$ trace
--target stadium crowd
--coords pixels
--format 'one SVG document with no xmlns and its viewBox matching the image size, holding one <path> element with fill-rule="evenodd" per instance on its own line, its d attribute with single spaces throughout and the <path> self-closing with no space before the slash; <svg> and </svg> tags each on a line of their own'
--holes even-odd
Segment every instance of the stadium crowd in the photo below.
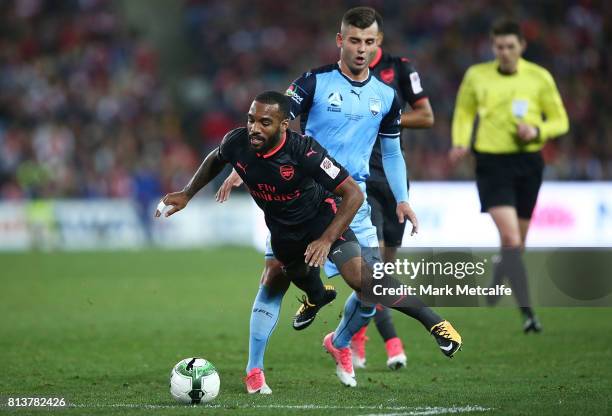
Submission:
<svg viewBox="0 0 612 416">
<path fill-rule="evenodd" d="M 277 2 L 266 0 L 260 2 L 211 0 L 185 0 L 183 7 L 185 41 L 192 54 L 190 67 L 173 69 L 181 80 L 173 90 L 163 82 L 159 62 L 160 51 L 133 29 L 110 0 L 65 1 L 23 0 L 0 3 L 0 200 L 49 197 L 130 197 L 144 203 L 186 182 L 205 151 L 216 145 L 227 130 L 244 123 L 243 114 L 253 96 L 265 89 L 283 90 L 302 70 L 338 60 L 334 39 L 338 18 L 354 1 Z M 605 80 L 612 73 L 606 47 L 612 39 L 612 10 L 596 1 L 445 1 L 431 2 L 368 1 L 385 17 L 385 50 L 411 58 L 420 73 L 437 117 L 433 130 L 405 133 L 410 177 L 418 180 L 472 179 L 473 169 L 465 164 L 456 168 L 449 164 L 450 126 L 456 90 L 468 65 L 492 58 L 487 30 L 495 17 L 512 15 L 522 21 L 528 44 L 525 57 L 549 69 L 556 79 L 570 117 L 570 134 L 545 146 L 546 179 L 596 180 L 612 178 L 612 98 Z"/>
<path fill-rule="evenodd" d="M 0 198 L 7 199 L 57 197 L 131 197 L 144 202 L 159 195 L 163 186 L 176 186 L 190 176 L 198 161 L 198 155 L 186 141 L 181 126 L 181 117 L 170 94 L 160 81 L 157 62 L 159 54 L 136 34 L 112 8 L 112 3 L 99 1 L 59 2 L 33 0 L 2 4 L 0 28 Z"/>
</svg>

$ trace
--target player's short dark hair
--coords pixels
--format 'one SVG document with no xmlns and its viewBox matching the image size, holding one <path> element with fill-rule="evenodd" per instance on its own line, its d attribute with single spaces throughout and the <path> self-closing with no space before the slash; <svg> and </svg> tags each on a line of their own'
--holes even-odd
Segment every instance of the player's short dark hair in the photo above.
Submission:
<svg viewBox="0 0 612 416">
<path fill-rule="evenodd" d="M 498 20 L 493 23 L 491 30 L 491 36 L 516 35 L 520 41 L 524 39 L 522 31 L 520 25 L 517 21 L 507 18 L 503 18 Z"/>
<path fill-rule="evenodd" d="M 273 105 L 278 105 L 279 111 L 283 120 L 289 118 L 290 106 L 288 97 L 281 93 L 276 91 L 265 91 L 256 96 L 254 101 L 264 104 Z"/>
<path fill-rule="evenodd" d="M 379 30 L 382 30 L 382 19 L 381 15 L 376 12 L 376 10 L 370 7 L 361 6 L 349 9 L 344 15 L 342 19 L 342 25 L 350 25 L 356 27 L 360 29 L 365 29 L 371 26 L 374 22 L 378 22 Z"/>
</svg>

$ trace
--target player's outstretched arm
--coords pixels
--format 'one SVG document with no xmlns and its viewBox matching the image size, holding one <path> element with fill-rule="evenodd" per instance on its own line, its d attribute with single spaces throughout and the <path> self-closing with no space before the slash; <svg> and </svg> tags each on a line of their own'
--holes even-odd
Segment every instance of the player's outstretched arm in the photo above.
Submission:
<svg viewBox="0 0 612 416">
<path fill-rule="evenodd" d="M 348 178 L 333 191 L 336 195 L 341 197 L 342 201 L 334 218 L 320 238 L 310 243 L 305 252 L 305 262 L 312 266 L 322 266 L 325 262 L 330 250 L 331 246 L 343 233 L 349 226 L 364 200 L 364 196 L 361 190 L 357 184 L 351 177 L 346 177 Z"/>
<path fill-rule="evenodd" d="M 160 218 L 163 208 L 162 204 L 168 206 L 173 206 L 165 214 L 166 218 L 181 210 L 186 206 L 193 196 L 219 174 L 227 162 L 221 159 L 218 148 L 208 154 L 192 178 L 182 191 L 172 193 L 165 195 L 156 211 L 155 216 Z"/>
<path fill-rule="evenodd" d="M 233 187 L 238 187 L 243 184 L 242 180 L 235 170 L 233 168 L 231 173 L 225 180 L 218 190 L 216 194 L 216 202 L 222 203 L 229 199 L 231 192 Z"/>
</svg>

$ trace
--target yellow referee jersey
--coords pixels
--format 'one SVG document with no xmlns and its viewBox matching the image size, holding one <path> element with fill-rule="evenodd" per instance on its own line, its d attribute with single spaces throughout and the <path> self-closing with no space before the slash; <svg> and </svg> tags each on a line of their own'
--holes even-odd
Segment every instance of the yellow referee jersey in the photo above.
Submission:
<svg viewBox="0 0 612 416">
<path fill-rule="evenodd" d="M 566 133 L 569 127 L 568 118 L 559 93 L 551 75 L 546 69 L 520 58 L 515 74 L 503 74 L 498 71 L 498 62 L 494 61 L 473 65 L 466 72 L 458 93 L 452 125 L 452 134 L 453 146 L 469 147 L 475 116 L 479 115 L 478 128 L 474 145 L 476 151 L 499 154 L 503 153 L 534 152 L 540 150 L 546 140 Z M 522 122 L 539 127 L 539 137 L 532 142 L 524 143 L 517 137 L 517 125 Z"/>
</svg>

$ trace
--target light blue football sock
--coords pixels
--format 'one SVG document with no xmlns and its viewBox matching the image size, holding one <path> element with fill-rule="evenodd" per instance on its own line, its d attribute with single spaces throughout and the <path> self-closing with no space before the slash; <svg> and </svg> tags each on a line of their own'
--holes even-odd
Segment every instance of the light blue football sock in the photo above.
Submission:
<svg viewBox="0 0 612 416">
<path fill-rule="evenodd" d="M 246 370 L 247 374 L 254 368 L 258 368 L 263 369 L 264 355 L 268 340 L 276 326 L 279 316 L 284 291 L 278 291 L 274 293 L 266 286 L 260 285 L 259 290 L 256 296 L 251 313 L 250 324 L 249 353 L 249 358 Z"/>
<path fill-rule="evenodd" d="M 332 342 L 335 348 L 343 348 L 348 347 L 353 336 L 356 333 L 365 325 L 369 322 L 376 312 L 375 305 L 368 305 L 361 302 L 358 298 L 355 292 L 353 292 L 346 301 L 342 318 L 335 332 Z"/>
</svg>

